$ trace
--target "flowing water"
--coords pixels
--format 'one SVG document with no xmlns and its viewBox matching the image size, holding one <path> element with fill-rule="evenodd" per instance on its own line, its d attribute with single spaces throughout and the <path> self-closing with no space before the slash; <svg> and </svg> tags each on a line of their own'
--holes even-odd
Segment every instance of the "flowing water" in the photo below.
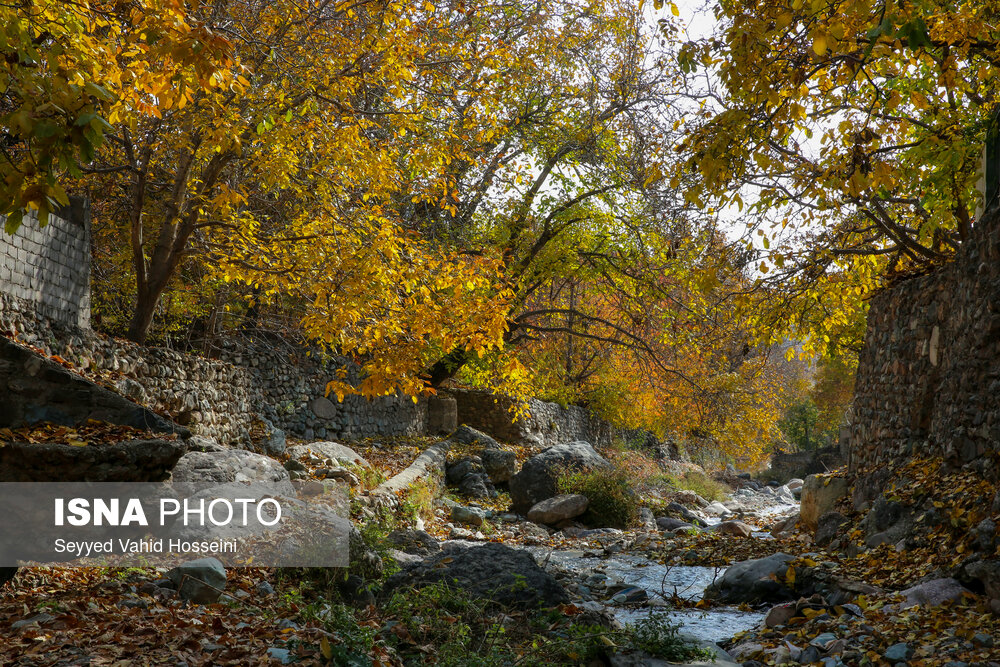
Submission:
<svg viewBox="0 0 1000 667">
<path fill-rule="evenodd" d="M 584 556 L 583 552 L 533 549 L 537 559 L 542 562 L 547 558 L 563 568 L 576 572 L 595 571 L 621 583 L 643 588 L 654 603 L 676 595 L 687 600 L 696 601 L 701 599 L 705 589 L 717 576 L 721 576 L 725 569 L 711 567 L 664 565 L 640 556 L 625 553 L 603 558 Z M 613 607 L 609 607 L 623 623 L 636 622 L 652 613 L 666 614 L 672 622 L 681 624 L 681 632 L 695 638 L 716 642 L 727 639 L 736 633 L 756 626 L 763 620 L 764 612 L 744 612 L 732 607 L 714 607 L 708 610 L 690 609 L 671 609 L 667 607 Z"/>
</svg>

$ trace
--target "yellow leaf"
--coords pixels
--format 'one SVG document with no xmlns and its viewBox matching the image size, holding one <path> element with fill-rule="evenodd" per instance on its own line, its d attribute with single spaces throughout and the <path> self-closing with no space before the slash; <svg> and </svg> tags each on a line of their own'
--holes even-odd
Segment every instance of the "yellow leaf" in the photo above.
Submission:
<svg viewBox="0 0 1000 667">
<path fill-rule="evenodd" d="M 827 39 L 825 35 L 818 35 L 814 38 L 813 45 L 813 49 L 816 54 L 821 56 L 826 55 L 828 47 L 827 43 Z"/>
</svg>

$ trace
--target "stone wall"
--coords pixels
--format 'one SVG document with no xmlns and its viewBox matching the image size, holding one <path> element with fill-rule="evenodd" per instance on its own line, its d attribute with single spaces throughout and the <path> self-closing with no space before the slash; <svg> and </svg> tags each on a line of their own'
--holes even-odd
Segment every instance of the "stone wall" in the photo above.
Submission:
<svg viewBox="0 0 1000 667">
<path fill-rule="evenodd" d="M 64 326 L 37 316 L 32 304 L 0 292 L 0 333 L 39 350 L 49 356 L 57 356 L 70 363 L 82 374 L 155 411 L 191 429 L 194 433 L 211 436 L 222 442 L 237 444 L 249 442 L 248 428 L 254 412 L 254 384 L 251 374 L 243 368 L 162 348 L 150 348 L 96 334 L 90 330 Z"/>
<path fill-rule="evenodd" d="M 0 231 L 0 291 L 31 303 L 39 314 L 64 324 L 85 328 L 90 325 L 90 224 L 89 205 L 86 200 L 74 198 L 71 205 L 50 216 L 47 226 L 40 227 L 35 211 L 26 214 L 18 231 L 13 236 Z"/>
<path fill-rule="evenodd" d="M 261 413 L 276 426 L 295 436 L 307 439 L 339 439 L 350 440 L 368 437 L 424 434 L 429 404 L 424 399 L 415 403 L 408 397 L 388 397 L 369 400 L 359 396 L 346 396 L 343 402 L 338 402 L 336 396 L 325 397 L 325 386 L 343 370 L 347 381 L 355 384 L 359 380 L 357 367 L 344 358 L 334 357 L 325 358 L 316 351 L 278 340 L 259 341 L 250 348 L 244 343 L 229 343 L 220 353 L 220 358 L 247 369 L 253 377 Z"/>
<path fill-rule="evenodd" d="M 989 457 L 1000 450 L 1000 229 L 1000 215 L 995 208 L 973 227 L 973 234 L 953 261 L 930 274 L 913 278 L 880 293 L 871 302 L 866 338 L 858 369 L 849 465 L 855 471 L 894 466 L 914 455 L 940 455 L 956 465 L 971 465 L 985 474 L 998 474 Z"/>
<path fill-rule="evenodd" d="M 74 365 L 80 372 L 190 429 L 194 433 L 213 437 L 226 444 L 243 445 L 250 443 L 250 426 L 261 415 L 292 436 L 307 439 L 354 439 L 379 436 L 424 434 L 428 420 L 428 401 L 394 397 L 372 400 L 348 395 L 343 403 L 324 397 L 326 382 L 338 376 L 338 368 L 347 368 L 347 379 L 357 381 L 357 368 L 342 359 L 333 358 L 322 361 L 303 347 L 276 340 L 250 346 L 234 344 L 221 352 L 221 361 L 161 348 L 149 348 L 38 317 L 33 304 L 0 291 L 0 334 L 41 350 L 46 356 L 56 355 Z M 455 429 L 453 414 L 450 419 L 436 419 L 435 432 Z"/>
<path fill-rule="evenodd" d="M 563 406 L 557 403 L 530 399 L 528 405 L 528 415 L 515 422 L 511 410 L 512 404 L 510 400 L 484 392 L 456 390 L 451 392 L 457 403 L 457 422 L 483 431 L 502 441 L 531 447 L 542 448 L 570 441 L 583 440 L 598 446 L 607 446 L 617 439 L 628 441 L 640 440 L 651 449 L 662 449 L 665 457 L 673 459 L 680 458 L 676 445 L 661 441 L 647 431 L 618 428 L 578 406 Z"/>
</svg>

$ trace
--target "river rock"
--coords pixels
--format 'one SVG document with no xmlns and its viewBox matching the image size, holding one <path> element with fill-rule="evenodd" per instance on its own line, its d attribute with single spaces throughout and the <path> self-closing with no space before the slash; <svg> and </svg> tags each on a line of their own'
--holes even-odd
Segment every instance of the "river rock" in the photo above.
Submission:
<svg viewBox="0 0 1000 667">
<path fill-rule="evenodd" d="M 498 543 L 486 543 L 431 556 L 421 563 L 389 577 L 383 589 L 386 595 L 404 588 L 418 588 L 433 583 L 446 583 L 499 607 L 510 609 L 533 610 L 540 606 L 549 607 L 568 602 L 568 595 L 554 577 L 539 566 L 528 552 L 514 549 Z"/>
<path fill-rule="evenodd" d="M 800 517 L 797 513 L 775 523 L 771 528 L 770 533 L 773 537 L 778 538 L 789 537 L 795 530 Z"/>
<path fill-rule="evenodd" d="M 527 517 L 531 522 L 553 525 L 580 516 L 585 513 L 589 505 L 589 501 L 586 496 L 579 494 L 565 494 L 552 497 L 535 504 L 527 513 Z"/>
<path fill-rule="evenodd" d="M 924 582 L 902 591 L 900 594 L 906 599 L 898 608 L 905 609 L 917 606 L 923 606 L 932 607 L 937 606 L 945 602 L 959 599 L 965 595 L 973 594 L 954 578 L 942 578 Z"/>
<path fill-rule="evenodd" d="M 559 473 L 566 469 L 587 469 L 596 470 L 609 468 L 610 464 L 590 444 L 581 440 L 549 447 L 526 461 L 519 472 L 509 480 L 513 511 L 524 514 L 539 502 L 557 495 L 556 483 Z"/>
<path fill-rule="evenodd" d="M 835 511 L 831 511 L 821 516 L 818 521 L 814 539 L 815 544 L 822 547 L 828 545 L 836 538 L 841 526 L 847 523 L 847 518 L 839 512 Z"/>
<path fill-rule="evenodd" d="M 765 618 L 764 623 L 766 627 L 771 628 L 786 625 L 796 614 L 796 604 L 791 602 L 778 605 L 771 608 Z"/>
<path fill-rule="evenodd" d="M 748 537 L 752 536 L 753 529 L 748 525 L 740 521 L 727 521 L 721 523 L 716 527 L 716 531 L 721 534 L 730 535 L 741 537 Z"/>
<path fill-rule="evenodd" d="M 251 482 L 264 484 L 273 489 L 274 494 L 296 496 L 288 472 L 276 461 L 268 457 L 244 450 L 226 450 L 222 452 L 190 452 L 181 457 L 172 471 L 172 480 L 176 483 L 189 483 L 201 485 L 218 484 L 226 484 L 236 482 Z"/>
<path fill-rule="evenodd" d="M 730 514 L 730 510 L 721 503 L 717 501 L 711 503 L 701 511 L 711 516 L 721 516 Z"/>
<path fill-rule="evenodd" d="M 507 483 L 517 472 L 517 458 L 515 452 L 498 449 L 485 449 L 480 453 L 480 457 L 484 471 L 489 477 L 494 484 L 498 484 Z"/>
<path fill-rule="evenodd" d="M 479 508 L 468 507 L 460 505 L 456 505 L 451 507 L 450 515 L 452 520 L 458 523 L 477 526 L 482 526 L 486 518 L 486 512 Z"/>
<path fill-rule="evenodd" d="M 227 579 L 225 568 L 217 558 L 204 558 L 187 562 L 168 571 L 166 576 L 175 586 L 180 598 L 200 604 L 210 604 L 216 602 L 224 591 Z"/>
<path fill-rule="evenodd" d="M 709 585 L 704 592 L 706 598 L 733 603 L 742 603 L 777 602 L 795 599 L 796 595 L 783 583 L 788 564 L 795 557 L 779 552 L 769 557 L 739 562 L 729 567 L 721 578 Z"/>
<path fill-rule="evenodd" d="M 693 527 L 692 524 L 681 520 L 670 517 L 660 517 L 656 519 L 656 526 L 664 531 L 674 531 L 680 529 L 685 529 Z"/>
<path fill-rule="evenodd" d="M 804 480 L 801 494 L 800 521 L 803 526 L 812 533 L 816 530 L 819 518 L 828 512 L 833 511 L 837 502 L 848 494 L 849 484 L 847 478 L 811 475 Z"/>
<path fill-rule="evenodd" d="M 425 531 L 421 530 L 405 529 L 391 531 L 386 537 L 387 541 L 392 544 L 405 553 L 426 556 L 440 551 L 441 547 L 439 541 Z"/>
<path fill-rule="evenodd" d="M 699 508 L 699 509 L 707 507 L 710 503 L 694 491 L 686 490 L 682 490 L 674 493 L 673 496 L 676 502 L 689 506 Z"/>
<path fill-rule="evenodd" d="M 331 441 L 319 441 L 306 444 L 296 445 L 288 448 L 286 452 L 292 458 L 300 460 L 313 458 L 318 459 L 322 462 L 330 461 L 334 464 L 345 465 L 352 464 L 370 468 L 370 463 L 363 457 L 350 447 Z"/>
</svg>

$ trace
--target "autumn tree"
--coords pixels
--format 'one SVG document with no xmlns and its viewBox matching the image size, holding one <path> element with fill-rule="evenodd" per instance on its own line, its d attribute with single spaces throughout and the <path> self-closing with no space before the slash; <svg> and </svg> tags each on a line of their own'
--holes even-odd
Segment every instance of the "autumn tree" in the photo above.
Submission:
<svg viewBox="0 0 1000 667">
<path fill-rule="evenodd" d="M 699 205 L 738 208 L 762 249 L 761 284 L 782 307 L 772 319 L 799 333 L 814 332 L 809 343 L 825 349 L 865 314 L 861 298 L 885 275 L 943 261 L 967 238 L 982 198 L 975 188 L 987 124 L 996 106 L 998 15 L 995 3 L 894 3 L 724 0 L 715 12 L 720 27 L 711 37 L 684 45 L 677 60 L 690 74 L 690 89 L 703 103 L 681 148 L 698 179 L 687 196 Z"/>
</svg>

